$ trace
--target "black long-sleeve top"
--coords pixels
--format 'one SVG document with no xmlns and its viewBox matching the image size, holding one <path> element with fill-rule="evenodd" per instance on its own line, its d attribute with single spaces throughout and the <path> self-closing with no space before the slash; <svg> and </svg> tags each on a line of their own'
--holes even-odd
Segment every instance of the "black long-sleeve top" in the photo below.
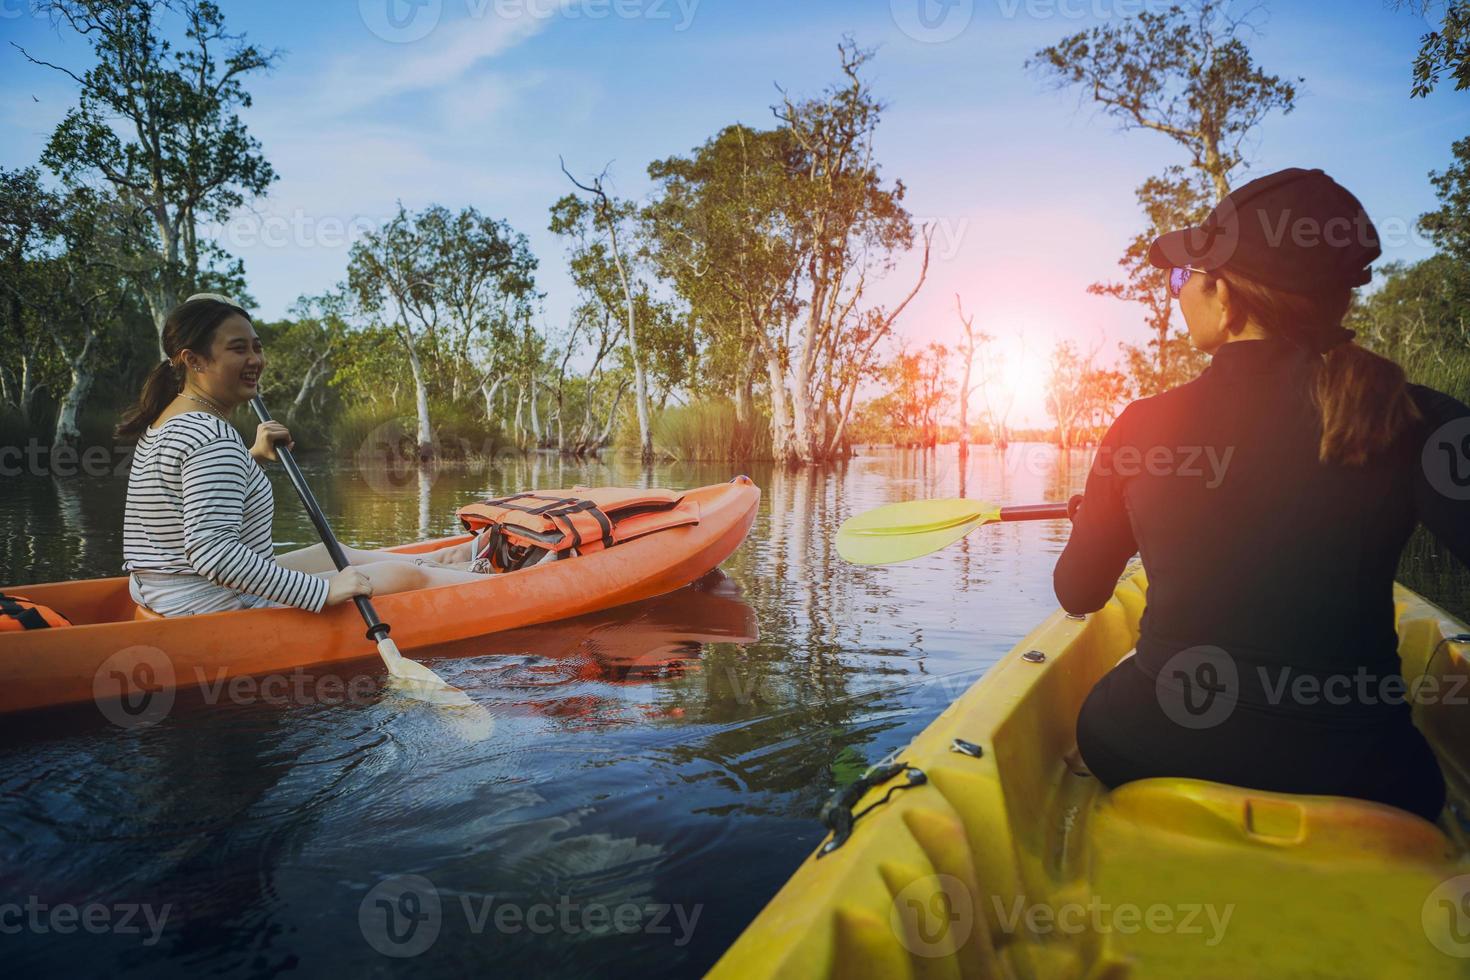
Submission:
<svg viewBox="0 0 1470 980">
<path fill-rule="evenodd" d="M 1200 377 L 1178 388 L 1128 405 L 1100 444 L 1070 536 L 1054 572 L 1055 593 L 1068 612 L 1085 613 L 1102 608 L 1130 557 L 1139 553 L 1150 581 L 1138 648 L 1139 666 L 1154 677 L 1172 655 L 1195 645 L 1222 646 L 1241 664 L 1323 675 L 1351 674 L 1360 668 L 1372 676 L 1388 676 L 1398 671 L 1392 585 L 1401 551 L 1416 522 L 1421 522 L 1461 561 L 1470 566 L 1470 407 L 1433 389 L 1410 386 L 1424 419 L 1390 451 L 1360 467 L 1319 463 L 1320 417 L 1310 395 L 1316 358 L 1284 342 L 1265 340 L 1226 343 Z M 1259 699 L 1247 669 L 1242 698 Z"/>
</svg>

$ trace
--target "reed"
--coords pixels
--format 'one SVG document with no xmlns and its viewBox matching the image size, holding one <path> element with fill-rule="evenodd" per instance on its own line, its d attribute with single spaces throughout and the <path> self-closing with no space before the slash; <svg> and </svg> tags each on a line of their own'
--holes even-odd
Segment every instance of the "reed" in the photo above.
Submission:
<svg viewBox="0 0 1470 980">
<path fill-rule="evenodd" d="M 758 411 L 753 418 L 744 423 L 737 422 L 734 403 L 728 400 L 712 399 L 666 409 L 659 413 L 653 422 L 654 445 L 659 452 L 683 460 L 741 461 L 773 459 L 769 420 Z M 636 427 L 632 449 L 636 449 Z"/>
</svg>

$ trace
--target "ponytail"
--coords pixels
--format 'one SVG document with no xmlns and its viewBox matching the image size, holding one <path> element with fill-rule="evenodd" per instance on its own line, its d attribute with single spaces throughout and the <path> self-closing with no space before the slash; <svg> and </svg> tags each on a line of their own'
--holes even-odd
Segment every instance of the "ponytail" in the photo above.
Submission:
<svg viewBox="0 0 1470 980">
<path fill-rule="evenodd" d="M 125 413 L 115 431 L 117 438 L 129 441 L 136 441 L 153 421 L 157 419 L 182 389 L 182 368 L 166 358 L 152 369 L 146 379 L 138 399 Z"/>
<path fill-rule="evenodd" d="M 1334 347 L 1325 353 L 1314 394 L 1322 416 L 1322 434 L 1319 451 L 1321 461 L 1353 466 L 1363 465 L 1369 458 L 1386 450 L 1408 429 L 1420 419 L 1421 415 L 1408 390 L 1405 373 L 1400 365 L 1350 341 Z"/>
<path fill-rule="evenodd" d="M 151 370 L 135 403 L 124 414 L 115 432 L 118 439 L 137 440 L 183 389 L 184 369 L 183 353 L 189 351 L 208 359 L 216 330 L 229 317 L 237 315 L 250 319 L 245 310 L 217 294 L 197 294 L 172 310 L 166 318 L 161 338 L 165 358 Z"/>
<path fill-rule="evenodd" d="M 1225 268 L 1214 273 L 1229 283 L 1232 298 L 1245 315 L 1239 321 L 1253 320 L 1271 337 L 1283 339 L 1321 357 L 1312 396 L 1321 416 L 1320 462 L 1359 467 L 1390 448 L 1421 416 L 1409 392 L 1403 367 L 1354 343 L 1352 332 L 1341 327 L 1352 298 L 1350 286 L 1318 294 L 1291 293 L 1247 279 Z"/>
</svg>

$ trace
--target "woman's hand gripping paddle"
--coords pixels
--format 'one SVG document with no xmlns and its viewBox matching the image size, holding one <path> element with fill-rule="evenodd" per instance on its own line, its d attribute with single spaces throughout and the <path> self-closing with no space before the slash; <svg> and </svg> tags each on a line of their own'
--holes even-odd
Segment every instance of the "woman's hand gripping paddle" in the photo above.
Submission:
<svg viewBox="0 0 1470 980">
<path fill-rule="evenodd" d="M 389 635 L 390 627 L 379 619 L 371 602 L 366 596 L 355 596 L 354 601 L 367 627 L 367 637 L 375 642 L 379 653 L 398 688 L 411 696 L 438 704 L 471 705 L 472 701 L 463 691 L 449 684 L 423 664 L 404 658 Z M 276 449 L 278 456 L 336 567 L 340 570 L 348 567 L 348 562 L 327 520 L 290 451 L 284 444 L 277 444 Z M 252 408 L 262 423 L 272 420 L 261 397 L 257 395 L 251 401 Z"/>
</svg>

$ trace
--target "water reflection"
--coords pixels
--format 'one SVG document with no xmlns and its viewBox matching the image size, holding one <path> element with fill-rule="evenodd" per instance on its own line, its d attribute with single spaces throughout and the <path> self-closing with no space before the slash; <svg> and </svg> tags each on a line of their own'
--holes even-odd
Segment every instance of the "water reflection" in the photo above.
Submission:
<svg viewBox="0 0 1470 980">
<path fill-rule="evenodd" d="M 448 737 L 432 715 L 381 694 L 382 666 L 372 658 L 333 667 L 345 682 L 366 681 L 365 696 L 350 702 L 214 703 L 184 697 L 164 724 L 127 734 L 91 713 L 33 716 L 0 732 L 0 892 L 48 894 L 55 901 L 173 900 L 178 918 L 155 947 L 55 935 L 6 937 L 7 954 L 24 967 L 99 973 L 387 972 L 392 964 L 365 941 L 357 920 L 363 896 L 391 875 L 416 874 L 432 880 L 447 910 L 440 938 L 411 968 L 435 972 L 535 971 L 537 976 L 691 974 L 704 970 L 813 846 L 820 831 L 812 815 L 831 789 L 902 745 L 1054 606 L 1049 573 L 1066 528 L 1041 522 L 984 528 L 946 551 L 894 567 L 858 568 L 839 561 L 831 537 L 845 518 L 886 501 L 967 495 L 1002 504 L 1054 501 L 1080 489 L 1086 455 L 1017 444 L 1003 454 L 976 446 L 963 469 L 952 451 L 870 451 L 830 470 L 749 469 L 765 493 L 750 539 L 711 578 L 659 600 L 425 651 L 439 673 L 495 712 L 495 737 L 473 745 Z M 308 459 L 307 475 L 342 539 L 366 548 L 455 531 L 454 509 L 479 496 L 584 484 L 687 487 L 729 480 L 737 470 L 725 464 L 579 461 L 539 454 L 385 480 Z M 11 583 L 116 573 L 123 479 L 80 479 L 65 487 L 24 477 L 0 501 L 0 552 Z M 519 903 L 648 901 L 702 910 L 689 942 L 645 930 L 627 934 L 510 932 L 466 922 L 458 903 L 491 895 Z M 277 543 L 289 548 L 313 541 L 313 531 L 284 480 L 277 484 Z"/>
</svg>

